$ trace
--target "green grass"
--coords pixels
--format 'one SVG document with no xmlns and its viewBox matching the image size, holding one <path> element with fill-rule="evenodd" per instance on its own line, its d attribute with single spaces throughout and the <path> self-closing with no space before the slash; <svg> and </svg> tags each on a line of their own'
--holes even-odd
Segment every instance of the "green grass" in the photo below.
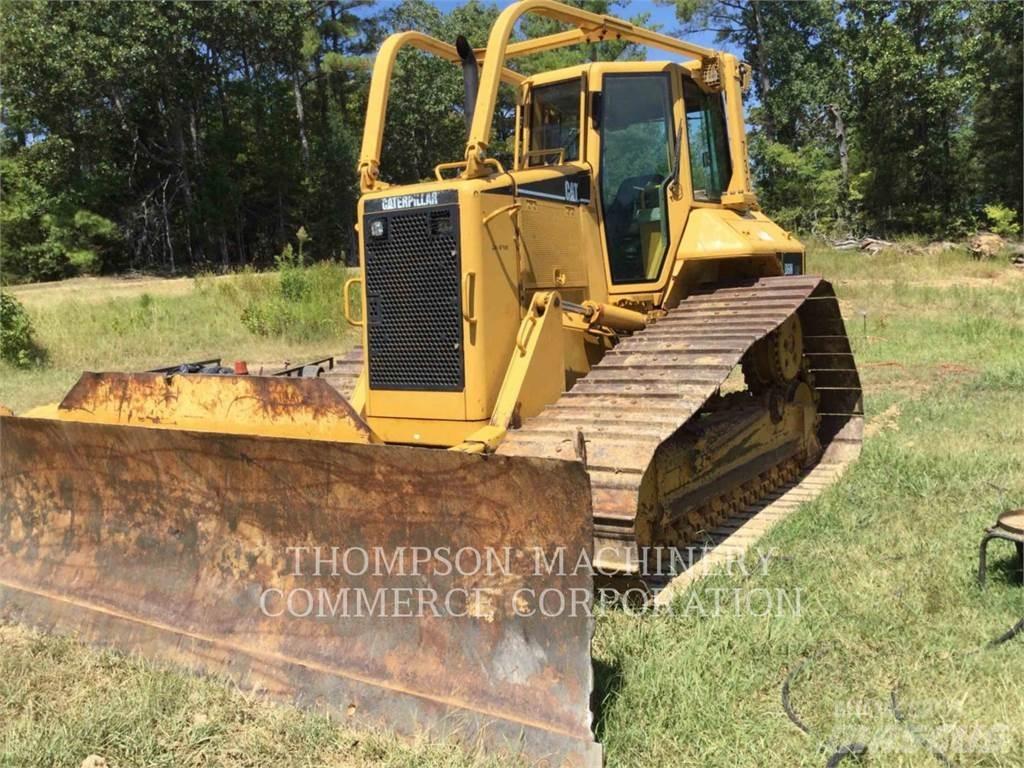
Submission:
<svg viewBox="0 0 1024 768">
<path fill-rule="evenodd" d="M 59 399 L 85 370 L 144 370 L 183 362 L 222 357 L 226 366 L 239 359 L 270 367 L 335 354 L 350 346 L 356 336 L 343 319 L 340 299 L 347 268 L 327 263 L 301 270 L 302 288 L 284 297 L 278 274 L 243 273 L 223 278 L 197 277 L 188 290 L 178 295 L 163 295 L 159 281 L 153 281 L 154 292 L 146 292 L 147 282 L 136 285 L 134 294 L 97 301 L 61 290 L 56 283 L 49 295 L 33 292 L 25 305 L 33 323 L 36 341 L 47 353 L 47 365 L 26 371 L 5 365 L 0 366 L 0 402 L 16 412 Z M 256 334 L 243 322 L 243 316 L 255 308 L 278 322 L 271 336 Z"/>
<path fill-rule="evenodd" d="M 790 608 L 768 618 L 730 610 L 636 616 L 608 609 L 599 615 L 594 646 L 601 704 L 596 728 L 610 766 L 696 765 L 717 767 L 822 766 L 835 741 L 867 740 L 870 766 L 932 766 L 936 760 L 908 741 L 889 711 L 889 692 L 898 686 L 903 709 L 915 726 L 935 737 L 956 729 L 965 737 L 989 734 L 996 751 L 948 750 L 959 766 L 1024 766 L 1024 637 L 992 650 L 984 645 L 1024 615 L 1024 591 L 1010 583 L 1010 547 L 992 544 L 990 586 L 982 591 L 974 583 L 979 535 L 1004 507 L 1024 504 L 1024 281 L 1011 267 L 973 261 L 965 254 L 865 254 L 813 251 L 809 270 L 834 277 L 862 372 L 871 434 L 860 460 L 830 489 L 770 532 L 757 549 L 774 553 L 766 573 L 711 576 L 680 597 L 677 607 L 714 604 L 715 590 L 783 590 Z M 141 662 L 10 627 L 0 629 L 0 765 L 75 766 L 91 751 L 105 755 L 114 766 L 159 765 L 484 765 L 486 755 L 338 729 L 321 716 L 273 706 L 217 680 L 202 680 Z M 780 705 L 780 686 L 801 659 L 808 660 L 792 681 L 792 702 L 815 736 L 804 736 L 788 721 Z M 122 341 L 96 340 L 111 355 Z M 228 337 L 244 345 L 243 328 Z"/>
<path fill-rule="evenodd" d="M 438 768 L 461 766 L 474 759 L 476 765 L 498 765 L 480 755 L 469 755 L 456 747 L 421 742 L 403 743 L 387 733 L 343 730 L 326 717 L 266 703 L 259 695 L 242 693 L 226 680 L 196 678 L 111 652 L 87 650 L 68 639 L 42 636 L 12 626 L 0 626 L 0 766 L 36 766 L 77 768 L 91 753 L 105 757 L 112 768 L 184 768 L 194 766 L 267 766 L 353 768 L 388 766 L 395 768 L 429 765 Z"/>
<path fill-rule="evenodd" d="M 822 243 L 812 240 L 808 242 L 809 271 L 826 275 L 831 279 L 847 282 L 852 281 L 888 282 L 903 281 L 945 283 L 1009 277 L 1005 258 L 974 259 L 962 243 L 950 249 L 930 252 L 926 243 L 910 239 L 874 254 L 864 251 L 839 251 L 831 249 Z"/>
<path fill-rule="evenodd" d="M 960 765 L 1018 766 L 1024 763 L 1024 746 L 1018 726 L 1024 719 L 1024 689 L 1018 678 L 1024 654 L 1020 642 L 991 650 L 978 650 L 1024 615 L 1022 590 L 1008 583 L 1009 549 L 993 550 L 998 567 L 987 591 L 974 586 L 979 534 L 1005 506 L 989 481 L 1010 489 L 1004 502 L 1024 503 L 1019 467 L 1024 460 L 1024 417 L 1006 406 L 1021 390 L 989 388 L 979 393 L 960 383 L 936 386 L 923 396 L 903 399 L 897 426 L 870 439 L 858 464 L 834 487 L 760 541 L 758 548 L 778 553 L 767 572 L 746 583 L 720 575 L 695 587 L 710 605 L 715 588 L 802 590 L 801 611 L 772 618 L 726 615 L 703 620 L 681 615 L 634 620 L 615 613 L 604 618 L 597 640 L 597 658 L 614 669 L 622 685 L 609 691 L 601 730 L 612 765 L 687 764 L 710 766 L 822 766 L 817 740 L 802 736 L 786 719 L 780 706 L 780 686 L 788 671 L 803 658 L 812 659 L 793 683 L 793 699 L 798 712 L 819 737 L 845 732 L 882 750 L 900 734 L 888 709 L 889 691 L 899 685 L 903 706 L 917 725 L 928 730 L 1009 728 L 1003 754 L 955 754 Z M 926 753 L 880 755 L 878 766 L 931 765 Z"/>
</svg>

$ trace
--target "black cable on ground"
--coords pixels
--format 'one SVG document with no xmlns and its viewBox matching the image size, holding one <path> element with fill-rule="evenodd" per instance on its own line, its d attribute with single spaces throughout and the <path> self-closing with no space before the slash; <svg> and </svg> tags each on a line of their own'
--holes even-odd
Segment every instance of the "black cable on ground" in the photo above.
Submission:
<svg viewBox="0 0 1024 768">
<path fill-rule="evenodd" d="M 831 756 L 826 764 L 826 768 L 836 768 L 842 761 L 848 757 L 852 757 L 858 760 L 867 754 L 868 748 L 865 744 L 853 743 L 841 747 Z"/>
<path fill-rule="evenodd" d="M 1024 630 L 1024 617 L 1020 621 L 1006 632 L 988 643 L 988 647 L 991 648 L 997 647 L 1009 641 L 1019 634 Z"/>
<path fill-rule="evenodd" d="M 905 714 L 900 710 L 898 700 L 898 692 L 895 687 L 891 692 L 890 697 L 891 709 L 896 721 L 906 729 L 920 746 L 929 751 L 935 759 L 945 766 L 956 766 L 955 762 L 950 760 L 947 756 L 928 742 L 906 718 Z M 1024 617 L 1020 621 L 1000 636 L 990 641 L 985 648 L 995 648 L 1009 641 L 1024 631 Z M 974 650 L 976 653 L 984 648 Z"/>
<path fill-rule="evenodd" d="M 810 729 L 804 724 L 795 711 L 792 706 L 790 693 L 792 680 L 806 664 L 808 659 L 803 657 L 798 664 L 791 669 L 784 680 L 781 693 L 782 705 L 785 712 L 793 724 L 806 735 L 811 735 Z"/>
<path fill-rule="evenodd" d="M 929 752 L 935 759 L 948 768 L 955 768 L 956 764 L 921 735 L 913 725 L 906 720 L 905 714 L 899 709 L 897 688 L 893 688 L 890 695 L 890 702 L 893 715 L 897 722 L 904 726 L 918 744 Z"/>
<path fill-rule="evenodd" d="M 921 747 L 925 749 L 939 762 L 948 768 L 956 768 L 956 763 L 952 761 L 943 753 L 928 742 L 908 720 L 899 707 L 897 687 L 890 692 L 891 710 L 896 721 L 904 727 Z M 791 694 L 792 681 L 810 660 L 805 656 L 790 670 L 783 682 L 781 693 L 782 706 L 789 720 L 805 735 L 813 736 L 811 730 L 802 720 L 792 705 Z M 838 747 L 829 758 L 825 768 L 835 768 L 848 757 L 859 759 L 867 755 L 868 745 L 853 743 Z M 1008 642 L 1024 632 L 1024 617 L 1005 633 L 987 643 L 986 648 L 995 648 Z"/>
<path fill-rule="evenodd" d="M 790 721 L 801 731 L 806 735 L 812 736 L 811 730 L 801 719 L 792 704 L 791 697 L 791 683 L 796 676 L 808 662 L 808 658 L 802 658 L 788 673 L 783 683 L 781 694 L 782 706 Z M 868 746 L 857 743 L 839 746 L 829 758 L 826 764 L 826 768 L 835 768 L 844 760 L 849 757 L 859 759 L 867 754 Z"/>
</svg>

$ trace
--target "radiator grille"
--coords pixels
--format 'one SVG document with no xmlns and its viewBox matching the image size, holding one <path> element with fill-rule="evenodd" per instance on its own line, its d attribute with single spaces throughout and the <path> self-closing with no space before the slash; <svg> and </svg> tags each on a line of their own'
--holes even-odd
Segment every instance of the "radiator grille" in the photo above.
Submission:
<svg viewBox="0 0 1024 768">
<path fill-rule="evenodd" d="M 365 266 L 369 376 L 370 389 L 433 391 L 461 391 L 464 387 L 461 305 L 461 271 L 459 245 L 458 209 L 455 205 L 434 208 L 384 213 L 367 218 Z M 373 222 L 379 219 L 385 223 L 384 237 L 371 237 Z"/>
</svg>

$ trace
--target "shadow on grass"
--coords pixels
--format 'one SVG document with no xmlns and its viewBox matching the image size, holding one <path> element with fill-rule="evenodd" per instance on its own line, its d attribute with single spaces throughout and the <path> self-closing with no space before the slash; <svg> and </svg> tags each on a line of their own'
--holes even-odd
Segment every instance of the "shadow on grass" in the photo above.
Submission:
<svg viewBox="0 0 1024 768">
<path fill-rule="evenodd" d="M 1022 574 L 1014 545 L 1009 542 L 998 542 L 994 541 L 989 544 L 991 551 L 988 559 L 986 583 L 998 586 L 1011 586 L 1022 587 Z M 1001 550 L 1006 549 L 1005 553 Z"/>
<path fill-rule="evenodd" d="M 594 687 L 591 699 L 591 707 L 594 717 L 594 724 L 593 728 L 596 739 L 600 742 L 605 742 L 606 716 L 614 700 L 624 683 L 624 677 L 621 666 L 617 662 L 612 664 L 595 659 L 593 663 L 594 669 Z"/>
</svg>

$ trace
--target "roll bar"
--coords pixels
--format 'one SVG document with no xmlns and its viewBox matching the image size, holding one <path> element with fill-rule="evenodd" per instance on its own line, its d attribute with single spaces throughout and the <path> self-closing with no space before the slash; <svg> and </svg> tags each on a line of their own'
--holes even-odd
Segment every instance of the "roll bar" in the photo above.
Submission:
<svg viewBox="0 0 1024 768">
<path fill-rule="evenodd" d="M 526 78 L 504 66 L 512 58 L 582 43 L 606 40 L 623 40 L 656 48 L 692 59 L 707 85 L 720 88 L 725 92 L 731 154 L 734 158 L 733 173 L 726 196 L 735 201 L 751 197 L 741 93 L 749 77 L 749 70 L 735 56 L 673 38 L 607 15 L 596 14 L 551 0 L 520 0 L 501 12 L 491 29 L 486 48 L 473 50 L 481 65 L 480 86 L 465 151 L 465 178 L 484 177 L 491 172 L 487 154 L 499 85 L 504 81 L 518 86 Z M 404 32 L 390 36 L 382 46 L 374 66 L 359 168 L 362 191 L 370 191 L 378 184 L 380 152 L 391 76 L 398 51 L 407 44 L 454 62 L 462 61 L 454 47 L 418 32 Z M 515 25 L 528 12 L 570 25 L 574 29 L 525 41 L 509 42 Z"/>
<path fill-rule="evenodd" d="M 363 192 L 370 191 L 379 185 L 379 164 L 393 69 L 399 52 L 406 47 L 413 47 L 454 63 L 461 63 L 461 58 L 455 47 L 423 33 L 415 31 L 407 31 L 391 35 L 385 40 L 377 54 L 373 69 L 359 163 L 360 186 Z M 518 86 L 525 79 L 523 75 L 502 67 L 498 75 L 501 80 Z"/>
</svg>

